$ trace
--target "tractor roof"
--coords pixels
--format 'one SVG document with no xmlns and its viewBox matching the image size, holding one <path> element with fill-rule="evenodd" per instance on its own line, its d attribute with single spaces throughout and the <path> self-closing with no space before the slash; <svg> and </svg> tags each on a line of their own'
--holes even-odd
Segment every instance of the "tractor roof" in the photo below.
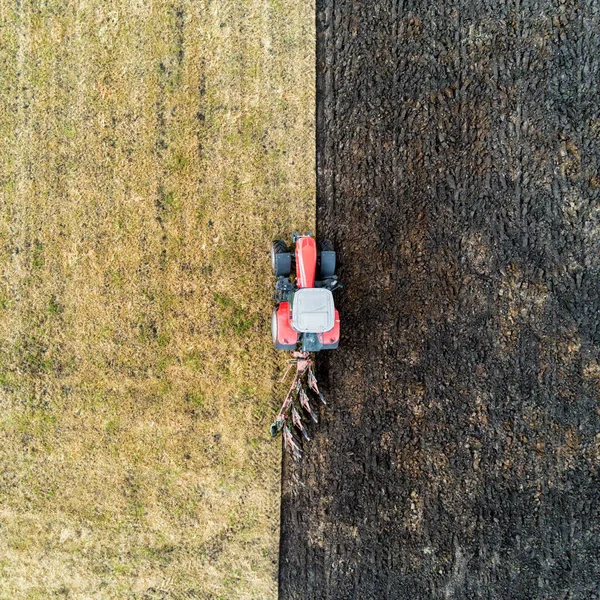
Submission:
<svg viewBox="0 0 600 600">
<path fill-rule="evenodd" d="M 296 331 L 301 332 L 319 333 L 329 331 L 334 327 L 335 319 L 335 312 L 332 292 L 324 288 L 302 288 L 294 293 L 292 304 L 292 326 Z"/>
</svg>

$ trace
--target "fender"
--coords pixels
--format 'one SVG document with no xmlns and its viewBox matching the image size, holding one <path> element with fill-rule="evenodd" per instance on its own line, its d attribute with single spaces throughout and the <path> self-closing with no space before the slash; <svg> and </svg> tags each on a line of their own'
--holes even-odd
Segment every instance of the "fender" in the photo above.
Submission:
<svg viewBox="0 0 600 600">
<path fill-rule="evenodd" d="M 317 334 L 319 340 L 323 345 L 323 349 L 335 349 L 339 346 L 340 332 L 340 322 L 339 313 L 337 309 L 335 309 L 335 321 L 333 329 L 327 332 Z"/>
<path fill-rule="evenodd" d="M 288 302 L 281 302 L 276 311 L 276 318 L 277 326 L 275 343 L 277 348 L 281 350 L 295 350 L 298 340 L 298 333 L 292 329 L 290 322 L 290 307 Z"/>
</svg>

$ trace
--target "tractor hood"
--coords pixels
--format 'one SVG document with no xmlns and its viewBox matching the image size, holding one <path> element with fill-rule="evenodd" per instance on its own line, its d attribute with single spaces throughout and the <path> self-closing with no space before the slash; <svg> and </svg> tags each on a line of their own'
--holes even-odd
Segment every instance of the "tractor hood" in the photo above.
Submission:
<svg viewBox="0 0 600 600">
<path fill-rule="evenodd" d="M 321 333 L 333 329 L 335 322 L 335 312 L 332 292 L 324 288 L 302 288 L 294 293 L 292 303 L 292 325 L 293 329 L 299 332 Z"/>
</svg>

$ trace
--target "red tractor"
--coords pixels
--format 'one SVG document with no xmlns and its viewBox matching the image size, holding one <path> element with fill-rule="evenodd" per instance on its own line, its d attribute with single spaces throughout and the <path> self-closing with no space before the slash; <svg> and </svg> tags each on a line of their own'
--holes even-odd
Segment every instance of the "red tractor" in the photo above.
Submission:
<svg viewBox="0 0 600 600">
<path fill-rule="evenodd" d="M 277 303 L 272 315 L 272 332 L 274 345 L 277 349 L 294 351 L 298 349 L 305 353 L 338 348 L 340 333 L 340 323 L 338 311 L 335 307 L 332 292 L 341 286 L 335 273 L 336 261 L 336 254 L 330 242 L 324 242 L 319 249 L 311 233 L 300 235 L 294 231 L 292 238 L 295 245 L 295 250 L 288 248 L 285 242 L 279 239 L 272 244 L 271 259 L 273 271 L 277 279 L 274 296 Z"/>
</svg>

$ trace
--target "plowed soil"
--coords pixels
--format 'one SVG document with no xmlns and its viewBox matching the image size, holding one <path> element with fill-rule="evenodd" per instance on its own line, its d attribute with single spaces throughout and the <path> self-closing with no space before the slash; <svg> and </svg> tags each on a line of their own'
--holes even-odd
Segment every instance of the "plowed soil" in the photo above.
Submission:
<svg viewBox="0 0 600 600">
<path fill-rule="evenodd" d="M 318 171 L 318 233 L 336 243 L 344 288 L 338 297 L 343 329 L 341 349 L 319 356 L 319 371 L 329 402 L 299 464 L 288 458 L 284 465 L 280 567 L 280 599 L 591 599 L 600 598 L 599 432 L 600 362 L 600 1 L 482 1 L 462 0 L 394 1 L 320 0 L 317 7 Z"/>
</svg>

